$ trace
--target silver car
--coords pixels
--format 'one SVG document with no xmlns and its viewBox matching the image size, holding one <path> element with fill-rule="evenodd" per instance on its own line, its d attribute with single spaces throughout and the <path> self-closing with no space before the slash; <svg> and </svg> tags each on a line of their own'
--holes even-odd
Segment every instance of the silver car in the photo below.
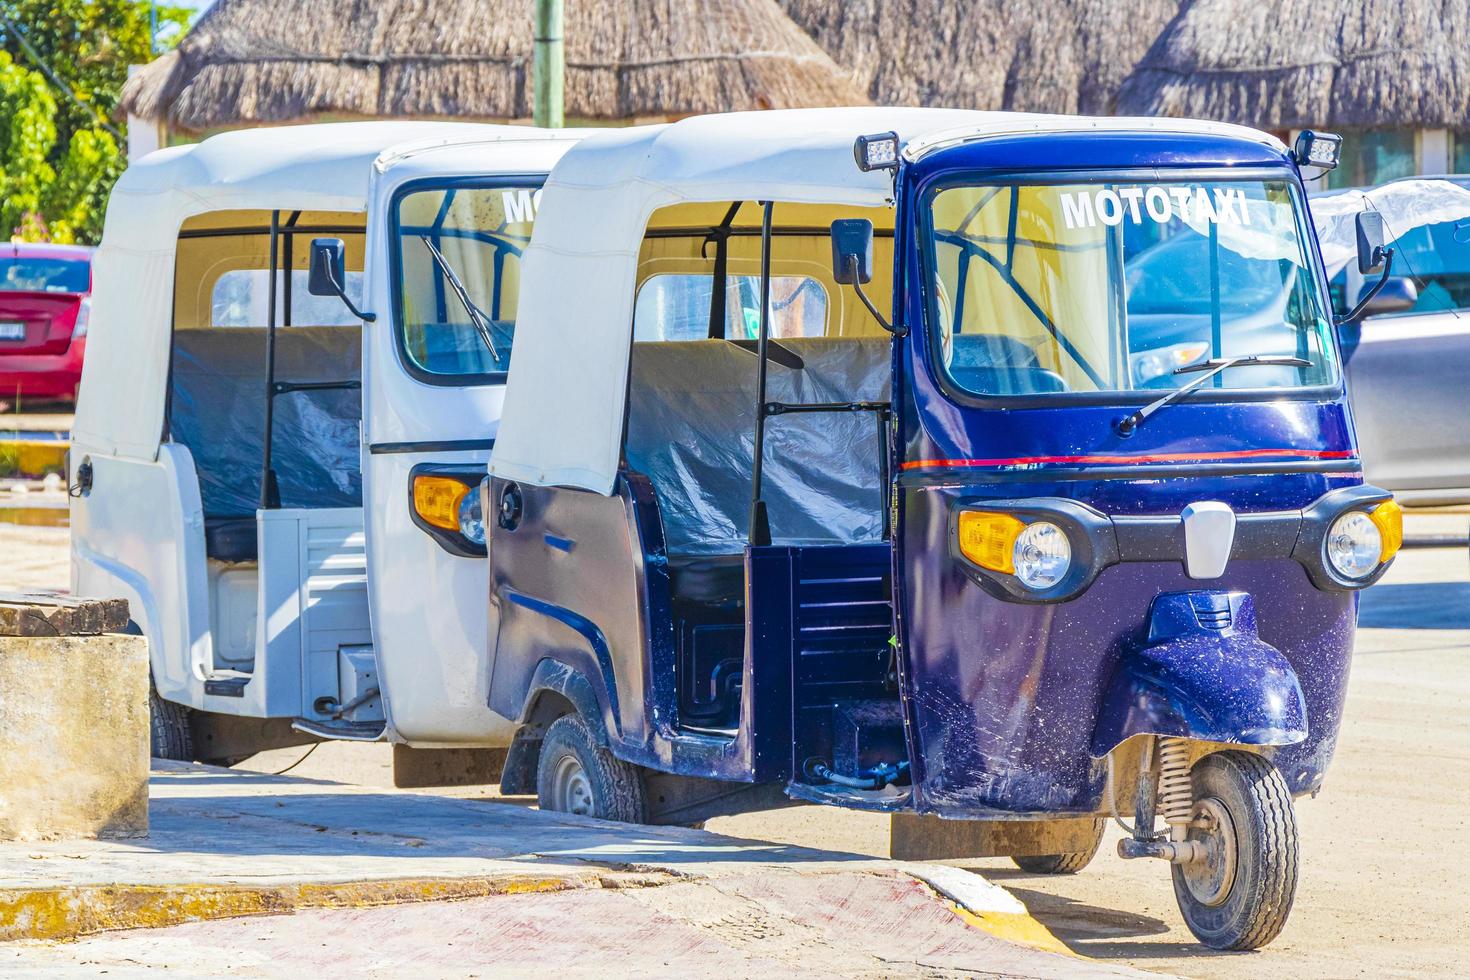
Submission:
<svg viewBox="0 0 1470 980">
<path fill-rule="evenodd" d="M 1363 320 L 1340 328 L 1351 401 L 1368 482 L 1392 490 L 1403 501 L 1422 505 L 1470 502 L 1470 273 L 1470 175 L 1446 178 L 1397 180 L 1370 191 L 1315 196 L 1312 205 L 1339 313 L 1346 312 L 1379 276 L 1360 274 L 1355 264 L 1344 260 L 1339 272 L 1335 267 L 1352 243 L 1351 223 L 1337 219 L 1368 207 L 1383 214 L 1394 254 L 1391 279 L 1368 307 Z"/>
</svg>

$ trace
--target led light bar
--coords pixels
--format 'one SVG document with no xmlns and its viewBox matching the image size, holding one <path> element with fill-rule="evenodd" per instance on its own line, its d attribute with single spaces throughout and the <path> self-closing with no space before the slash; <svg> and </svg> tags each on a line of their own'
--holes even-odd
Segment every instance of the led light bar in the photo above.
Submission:
<svg viewBox="0 0 1470 980">
<path fill-rule="evenodd" d="M 899 138 L 896 132 L 859 136 L 854 144 L 854 155 L 859 169 L 865 172 L 886 169 L 897 169 L 899 160 Z"/>
<path fill-rule="evenodd" d="M 1321 168 L 1325 171 L 1335 169 L 1339 164 L 1341 156 L 1342 137 L 1337 134 L 1318 132 L 1307 130 L 1300 133 L 1295 143 L 1293 157 L 1298 166 L 1309 166 Z"/>
</svg>

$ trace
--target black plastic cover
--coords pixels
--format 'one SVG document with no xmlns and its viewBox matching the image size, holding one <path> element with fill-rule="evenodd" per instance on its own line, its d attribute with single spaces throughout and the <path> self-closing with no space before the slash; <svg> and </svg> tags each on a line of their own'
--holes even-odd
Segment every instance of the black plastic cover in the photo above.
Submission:
<svg viewBox="0 0 1470 980">
<path fill-rule="evenodd" d="M 188 447 L 197 470 L 205 517 L 253 516 L 260 501 L 266 398 L 266 329 L 244 326 L 175 331 L 169 429 L 172 439 Z M 280 394 L 275 399 L 273 460 L 283 507 L 361 507 L 360 437 L 361 403 L 359 390 L 318 390 Z M 281 327 L 276 336 L 276 380 L 283 382 L 334 382 L 360 380 L 361 332 L 356 327 Z"/>
<path fill-rule="evenodd" d="M 756 414 L 756 356 L 724 340 L 634 343 L 626 452 L 629 467 L 648 476 L 658 495 L 668 553 L 676 555 L 742 554 L 746 543 L 751 500 Z M 877 542 L 882 532 L 878 422 L 871 412 L 787 414 L 767 420 L 763 484 L 774 544 L 796 545 Z M 767 401 L 794 403 L 886 401 L 890 392 L 891 344 L 887 338 L 780 338 L 805 364 L 799 371 L 771 362 L 768 379 Z"/>
</svg>

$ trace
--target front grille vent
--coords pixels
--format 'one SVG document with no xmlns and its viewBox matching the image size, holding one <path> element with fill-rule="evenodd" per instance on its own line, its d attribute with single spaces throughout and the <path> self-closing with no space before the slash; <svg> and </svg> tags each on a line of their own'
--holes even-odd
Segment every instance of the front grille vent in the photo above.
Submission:
<svg viewBox="0 0 1470 980">
<path fill-rule="evenodd" d="M 1202 628 L 1216 630 L 1226 630 L 1232 625 L 1232 614 L 1229 602 L 1218 604 L 1192 603 L 1197 621 Z"/>
</svg>

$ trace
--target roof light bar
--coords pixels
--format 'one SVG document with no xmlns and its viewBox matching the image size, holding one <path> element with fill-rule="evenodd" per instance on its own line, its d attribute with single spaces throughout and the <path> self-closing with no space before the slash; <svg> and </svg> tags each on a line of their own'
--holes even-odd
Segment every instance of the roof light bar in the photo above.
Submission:
<svg viewBox="0 0 1470 980">
<path fill-rule="evenodd" d="M 897 169 L 899 161 L 899 138 L 896 131 L 878 134 L 859 136 L 854 143 L 854 155 L 859 169 L 865 172 L 888 169 Z"/>
<path fill-rule="evenodd" d="M 1339 164 L 1341 156 L 1342 137 L 1337 134 L 1318 132 L 1307 130 L 1300 133 L 1295 143 L 1292 155 L 1298 166 L 1310 166 L 1322 168 L 1324 172 L 1335 169 Z"/>
</svg>

